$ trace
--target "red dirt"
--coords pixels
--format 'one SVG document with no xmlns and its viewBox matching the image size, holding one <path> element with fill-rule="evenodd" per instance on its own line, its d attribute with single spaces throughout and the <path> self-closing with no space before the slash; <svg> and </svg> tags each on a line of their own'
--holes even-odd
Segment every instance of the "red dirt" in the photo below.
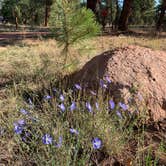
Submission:
<svg viewBox="0 0 166 166">
<path fill-rule="evenodd" d="M 110 52 L 109 51 L 95 57 L 86 64 L 81 70 L 74 74 L 73 79 L 75 81 L 88 84 L 90 87 L 94 87 L 96 83 L 98 83 L 100 79 L 104 79 L 107 75 L 112 81 L 110 89 L 110 95 L 117 101 L 123 98 L 127 102 L 132 95 L 130 90 L 134 89 L 137 93 L 142 95 L 144 100 L 142 105 L 146 106 L 147 110 L 146 114 L 148 114 L 152 119 L 157 120 L 161 119 L 166 118 L 166 65 L 166 52 L 158 51 L 154 51 L 150 49 L 142 47 L 136 46 L 127 46 L 129 47 L 120 48 Z M 138 94 L 136 97 L 138 98 Z"/>
</svg>

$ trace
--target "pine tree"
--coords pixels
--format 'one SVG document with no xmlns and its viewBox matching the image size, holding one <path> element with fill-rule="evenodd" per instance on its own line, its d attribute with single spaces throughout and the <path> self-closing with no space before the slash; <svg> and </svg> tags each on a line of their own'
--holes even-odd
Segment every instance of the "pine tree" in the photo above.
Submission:
<svg viewBox="0 0 166 166">
<path fill-rule="evenodd" d="M 21 16 L 20 11 L 20 7 L 19 2 L 21 1 L 13 0 L 5 0 L 4 2 L 3 0 L 2 7 L 2 11 L 3 17 L 4 15 L 6 19 L 7 18 L 13 21 L 15 24 L 16 30 L 18 27 L 18 25 L 20 14 Z"/>
<path fill-rule="evenodd" d="M 142 25 L 147 24 L 145 25 L 149 24 L 149 25 L 153 24 L 155 16 L 155 0 L 134 0 L 133 2 L 132 9 L 133 7 L 132 13 L 130 17 L 130 23 L 132 24 L 136 24 L 136 25 L 140 24 Z"/>
<path fill-rule="evenodd" d="M 85 39 L 89 38 L 98 34 L 100 30 L 100 26 L 98 24 L 95 20 L 95 16 L 93 12 L 90 10 L 83 7 L 83 9 L 80 4 L 81 3 L 76 0 L 71 1 L 69 0 L 55 0 L 54 4 L 52 6 L 50 18 L 49 22 L 56 40 L 58 41 L 60 45 L 63 45 L 63 52 L 65 56 L 65 64 L 69 53 L 69 47 L 74 44 L 80 42 Z"/>
<path fill-rule="evenodd" d="M 16 24 L 16 28 L 18 27 L 18 23 L 31 24 L 39 24 L 43 23 L 44 13 L 44 0 L 4 0 L 2 4 L 2 14 L 4 17 L 6 19 L 11 22 L 13 22 Z"/>
</svg>

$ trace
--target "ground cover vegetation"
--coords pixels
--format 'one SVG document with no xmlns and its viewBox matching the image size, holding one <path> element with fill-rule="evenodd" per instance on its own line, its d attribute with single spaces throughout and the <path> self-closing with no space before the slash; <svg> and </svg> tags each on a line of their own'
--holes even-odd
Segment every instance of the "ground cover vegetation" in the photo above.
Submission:
<svg viewBox="0 0 166 166">
<path fill-rule="evenodd" d="M 53 1 L 33 1 L 29 0 L 11 1 L 3 0 L 2 12 L 7 19 L 15 23 L 17 29 L 20 23 L 29 24 L 49 24 L 53 34 L 54 39 L 40 38 L 36 40 L 26 39 L 0 49 L 0 163 L 7 165 L 96 165 L 103 165 L 108 163 L 111 165 L 137 165 L 139 166 L 164 165 L 164 158 L 166 151 L 166 143 L 163 137 L 154 149 L 154 143 L 147 140 L 146 134 L 149 129 L 147 122 L 148 117 L 146 107 L 143 103 L 143 94 L 139 94 L 133 87 L 131 94 L 136 95 L 138 102 L 133 101 L 130 97 L 126 103 L 122 98 L 115 102 L 111 94 L 105 95 L 113 81 L 107 76 L 102 79 L 98 78 L 98 83 L 99 87 L 98 91 L 93 88 L 87 88 L 85 84 L 78 82 L 66 85 L 64 78 L 68 77 L 72 73 L 78 70 L 89 60 L 94 56 L 108 50 L 132 44 L 151 48 L 155 50 L 166 50 L 166 39 L 161 37 L 149 36 L 147 32 L 137 36 L 130 34 L 119 34 L 119 36 L 104 36 L 100 25 L 96 21 L 93 11 L 93 3 L 88 6 L 91 10 L 82 7 L 75 2 L 73 3 L 67 0 Z M 156 25 L 157 29 L 161 29 L 163 21 L 159 24 L 160 12 L 156 16 L 156 11 L 162 11 L 165 0 L 156 7 L 154 1 L 134 1 L 134 11 L 128 20 L 132 24 Z M 120 14 L 124 10 L 125 2 L 123 7 L 119 1 L 111 1 L 111 17 L 106 18 L 122 30 L 128 24 Z M 102 8 L 108 3 L 103 3 Z M 121 27 L 121 23 L 126 24 Z"/>
<path fill-rule="evenodd" d="M 140 100 L 140 105 L 135 105 L 131 102 L 127 107 L 134 111 L 131 115 L 127 110 L 123 110 L 126 106 L 119 103 L 116 105 L 110 95 L 103 99 L 102 94 L 111 85 L 110 80 L 106 78 L 98 94 L 93 89 L 89 89 L 88 95 L 83 96 L 82 93 L 84 87 L 77 82 L 68 89 L 61 83 L 57 84 L 58 80 L 62 79 L 65 75 L 80 68 L 88 59 L 95 55 L 100 53 L 104 50 L 113 49 L 117 47 L 135 43 L 136 38 L 128 37 L 122 37 L 121 39 L 117 37 L 111 38 L 106 37 L 108 43 L 101 46 L 102 39 L 99 37 L 89 41 L 89 47 L 87 52 L 83 51 L 80 54 L 85 56 L 79 57 L 79 64 L 71 68 L 66 68 L 62 70 L 63 56 L 59 56 L 61 51 L 53 40 L 47 41 L 35 41 L 33 42 L 26 40 L 18 46 L 9 46 L 7 50 L 2 50 L 1 59 L 1 79 L 5 84 L 1 88 L 1 162 L 11 165 L 16 164 L 24 164 L 51 165 L 66 165 L 70 164 L 81 165 L 92 164 L 100 162 L 95 154 L 104 153 L 106 159 L 108 155 L 128 158 L 135 164 L 143 165 L 146 161 L 150 165 L 151 163 L 158 162 L 158 155 L 154 160 L 150 145 L 147 151 L 140 151 L 144 149 L 144 124 L 146 115 L 136 113 L 137 109 L 145 109 Z M 166 49 L 161 39 L 155 40 L 149 42 L 145 42 L 146 46 L 155 49 Z M 136 139 L 139 143 L 135 148 L 136 154 L 130 154 L 126 153 L 126 147 L 128 152 L 130 139 Z M 163 139 L 156 152 L 160 155 L 165 153 L 165 144 Z M 78 55 L 75 49 L 71 51 L 74 58 Z M 90 43 L 96 44 L 96 48 L 91 49 Z M 137 125 L 139 132 L 135 132 L 134 129 Z M 143 39 L 138 39 L 140 43 L 142 45 Z M 128 127 L 127 121 L 131 122 Z M 95 145 L 93 141 L 98 140 Z M 123 99 L 118 101 L 123 103 Z M 100 147 L 98 150 L 95 146 Z M 142 124 L 142 127 L 138 126 Z"/>
</svg>

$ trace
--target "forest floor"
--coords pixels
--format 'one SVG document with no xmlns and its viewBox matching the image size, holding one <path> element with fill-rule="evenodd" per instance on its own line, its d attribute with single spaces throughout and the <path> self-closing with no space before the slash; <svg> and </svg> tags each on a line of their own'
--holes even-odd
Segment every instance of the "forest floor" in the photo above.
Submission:
<svg viewBox="0 0 166 166">
<path fill-rule="evenodd" d="M 51 33 L 50 33 L 48 28 L 46 27 L 39 27 L 21 26 L 16 31 L 14 26 L 9 24 L 9 25 L 0 24 L 0 46 L 4 46 L 9 45 L 16 44 L 20 41 L 27 39 L 31 39 L 33 40 L 43 38 L 47 38 L 51 37 Z M 134 27 L 134 28 L 131 27 L 129 31 L 125 32 L 121 32 L 113 30 L 111 30 L 111 27 L 106 27 L 104 32 L 102 32 L 102 36 L 106 36 L 110 37 L 114 36 L 116 37 L 120 36 L 129 37 L 135 37 L 139 39 L 140 38 L 146 38 L 150 40 L 153 39 L 157 39 L 155 38 L 161 39 L 166 38 L 166 32 L 162 32 L 158 33 L 154 32 L 154 29 L 139 28 Z"/>
<path fill-rule="evenodd" d="M 91 165 L 105 165 L 113 163 L 129 166 L 149 166 L 156 165 L 160 162 L 164 166 L 166 162 L 165 154 L 166 150 L 165 139 L 158 140 L 158 136 L 165 131 L 166 121 L 150 124 L 145 128 L 141 126 L 138 133 L 134 134 L 131 127 L 123 132 L 124 124 L 115 118 L 112 122 L 109 115 L 105 115 L 102 111 L 92 116 L 87 114 L 77 112 L 66 114 L 62 117 L 53 113 L 60 110 L 54 107 L 56 102 L 59 103 L 59 99 L 51 101 L 55 104 L 53 105 L 44 101 L 38 108 L 30 108 L 25 99 L 27 95 L 37 95 L 38 91 L 44 90 L 41 95 L 46 96 L 50 85 L 54 84 L 58 79 L 78 70 L 93 57 L 109 50 L 130 45 L 136 45 L 158 50 L 166 51 L 166 33 L 162 33 L 157 36 L 149 32 L 138 30 L 134 30 L 124 33 L 112 32 L 108 30 L 102 35 L 82 43 L 80 46 L 76 45 L 70 49 L 70 56 L 68 60 L 71 62 L 68 66 L 62 66 L 63 62 L 63 57 L 61 54 L 61 49 L 55 40 L 44 36 L 48 34 L 48 30 L 22 31 L 22 28 L 17 32 L 10 32 L 10 27 L 5 32 L 3 28 L 0 28 L 0 118 L 0 164 L 9 165 L 55 165 L 56 161 L 60 165 Z M 13 133 L 13 124 L 16 120 L 25 118 L 30 128 L 26 128 L 34 134 L 37 133 L 40 137 L 36 137 L 30 138 L 31 142 L 26 143 L 20 140 L 20 135 Z M 51 132 L 55 135 L 63 135 L 65 142 L 60 150 L 55 150 L 48 146 L 43 145 L 39 139 L 45 132 Z M 103 149 L 95 151 L 91 150 L 91 137 L 100 137 L 103 142 Z M 25 116 L 19 113 L 21 108 L 28 109 L 33 116 L 41 120 L 32 125 L 27 115 Z M 79 126 L 80 136 L 75 136 L 66 134 L 69 127 L 76 127 Z M 62 86 L 58 85 L 66 98 L 70 98 L 65 100 L 66 106 L 71 99 L 70 92 L 64 92 Z M 153 138 L 159 141 L 159 146 L 153 151 L 156 145 L 152 143 L 148 144 L 148 141 Z M 83 109 L 79 102 L 83 102 L 78 94 L 76 99 L 79 106 L 78 110 Z M 100 107 L 106 109 L 105 104 L 99 99 Z M 57 128 L 53 132 L 51 127 L 56 125 Z M 163 130 L 158 130 L 159 125 Z M 86 99 L 91 99 L 89 95 Z M 114 124 L 115 120 L 119 123 Z M 35 141 L 39 141 L 36 145 Z M 54 110 L 51 112 L 48 110 Z"/>
</svg>

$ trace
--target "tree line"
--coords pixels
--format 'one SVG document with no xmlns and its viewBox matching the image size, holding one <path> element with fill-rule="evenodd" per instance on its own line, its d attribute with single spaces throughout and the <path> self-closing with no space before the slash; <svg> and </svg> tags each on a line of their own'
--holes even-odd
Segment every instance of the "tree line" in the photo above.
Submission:
<svg viewBox="0 0 166 166">
<path fill-rule="evenodd" d="M 121 30 L 127 30 L 129 25 L 156 25 L 156 30 L 161 30 L 166 24 L 166 20 L 165 16 L 166 10 L 166 0 L 160 0 L 157 6 L 155 0 L 99 0 L 85 0 L 80 2 L 81 6 L 86 6 L 90 9 L 96 14 L 97 20 L 104 24 L 104 21 L 106 21 L 115 28 Z M 1 0 L 2 2 L 1 14 L 7 21 L 15 23 L 17 30 L 18 24 L 41 25 L 48 26 L 48 22 L 50 14 L 52 4 L 54 3 L 54 0 Z M 100 14 L 98 13 L 100 9 Z"/>
<path fill-rule="evenodd" d="M 103 0 L 105 1 L 99 0 L 88 0 L 87 3 L 87 7 L 91 9 L 95 12 L 96 12 L 96 4 L 105 2 L 105 5 L 110 14 L 109 18 L 110 18 L 113 25 L 114 23 L 118 30 L 127 30 L 129 24 L 134 25 L 156 25 L 156 30 L 160 31 L 162 27 L 166 26 L 166 20 L 165 16 L 166 10 L 166 0 L 160 0 L 158 5 L 155 0 L 123 0 L 123 2 L 119 0 Z"/>
<path fill-rule="evenodd" d="M 51 7 L 53 0 L 2 0 L 2 3 L 1 14 L 4 18 L 6 20 L 9 22 L 15 23 L 16 27 L 16 30 L 18 27 L 19 22 L 20 24 L 39 25 L 44 24 L 46 27 L 48 24 L 48 20 Z"/>
</svg>

